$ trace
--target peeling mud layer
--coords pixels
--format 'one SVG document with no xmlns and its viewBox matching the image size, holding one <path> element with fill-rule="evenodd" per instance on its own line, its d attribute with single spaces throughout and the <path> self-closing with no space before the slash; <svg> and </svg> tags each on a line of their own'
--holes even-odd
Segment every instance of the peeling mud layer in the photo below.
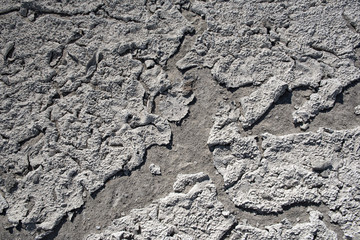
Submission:
<svg viewBox="0 0 360 240">
<path fill-rule="evenodd" d="M 66 0 L 55 1 L 1 0 L 0 12 L 0 239 L 324 239 L 360 239 L 360 67 L 360 2 L 355 0 L 263 1 L 231 0 L 227 1 L 159 0 Z"/>
</svg>

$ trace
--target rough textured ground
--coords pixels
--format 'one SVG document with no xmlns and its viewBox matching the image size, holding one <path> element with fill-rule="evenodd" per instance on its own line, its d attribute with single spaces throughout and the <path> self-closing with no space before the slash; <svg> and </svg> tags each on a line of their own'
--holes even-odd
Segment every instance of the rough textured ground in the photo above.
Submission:
<svg viewBox="0 0 360 240">
<path fill-rule="evenodd" d="M 360 239 L 360 82 L 360 3 L 354 0 L 302 1 L 246 1 L 134 0 L 49 1 L 2 0 L 0 11 L 0 239 Z"/>
</svg>

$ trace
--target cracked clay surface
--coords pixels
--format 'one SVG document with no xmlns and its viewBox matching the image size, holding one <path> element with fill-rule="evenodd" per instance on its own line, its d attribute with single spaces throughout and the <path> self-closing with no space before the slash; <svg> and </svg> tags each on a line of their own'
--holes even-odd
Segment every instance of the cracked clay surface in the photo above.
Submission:
<svg viewBox="0 0 360 240">
<path fill-rule="evenodd" d="M 360 2 L 353 0 L 308 0 L 304 1 L 192 0 L 58 0 L 2 0 L 0 9 L 0 239 L 238 239 L 360 239 L 360 48 Z"/>
</svg>

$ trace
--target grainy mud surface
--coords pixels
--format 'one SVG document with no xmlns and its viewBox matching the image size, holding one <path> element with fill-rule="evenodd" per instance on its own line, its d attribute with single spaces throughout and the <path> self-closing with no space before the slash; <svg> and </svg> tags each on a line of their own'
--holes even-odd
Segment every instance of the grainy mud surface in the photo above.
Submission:
<svg viewBox="0 0 360 240">
<path fill-rule="evenodd" d="M 1 0 L 0 12 L 0 239 L 220 239 L 360 239 L 360 56 L 360 3 L 354 0 L 258 1 L 236 0 L 221 1 L 173 0 L 89 0 L 32 1 L 28 0 Z"/>
</svg>

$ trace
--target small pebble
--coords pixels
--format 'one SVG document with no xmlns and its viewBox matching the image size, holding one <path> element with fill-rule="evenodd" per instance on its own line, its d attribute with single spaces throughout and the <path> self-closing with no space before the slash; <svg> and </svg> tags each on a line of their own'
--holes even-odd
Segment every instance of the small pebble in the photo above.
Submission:
<svg viewBox="0 0 360 240">
<path fill-rule="evenodd" d="M 356 106 L 354 110 L 356 111 L 354 111 L 355 115 L 360 115 L 360 105 L 359 105 L 357 106 Z"/>
<path fill-rule="evenodd" d="M 155 63 L 153 60 L 146 60 L 145 63 L 145 65 L 147 69 L 152 67 L 156 64 Z"/>
<path fill-rule="evenodd" d="M 304 131 L 308 129 L 309 128 L 309 124 L 307 123 L 302 125 L 301 124 L 300 129 Z"/>
<path fill-rule="evenodd" d="M 151 165 L 150 163 L 149 169 L 151 173 L 151 174 L 156 175 L 161 175 L 161 171 L 160 167 L 152 163 Z"/>
<path fill-rule="evenodd" d="M 223 211 L 222 214 L 223 216 L 228 217 L 230 214 L 230 212 L 228 211 Z"/>
<path fill-rule="evenodd" d="M 28 16 L 28 20 L 32 22 L 35 21 L 36 17 L 34 13 L 29 15 Z"/>
</svg>

